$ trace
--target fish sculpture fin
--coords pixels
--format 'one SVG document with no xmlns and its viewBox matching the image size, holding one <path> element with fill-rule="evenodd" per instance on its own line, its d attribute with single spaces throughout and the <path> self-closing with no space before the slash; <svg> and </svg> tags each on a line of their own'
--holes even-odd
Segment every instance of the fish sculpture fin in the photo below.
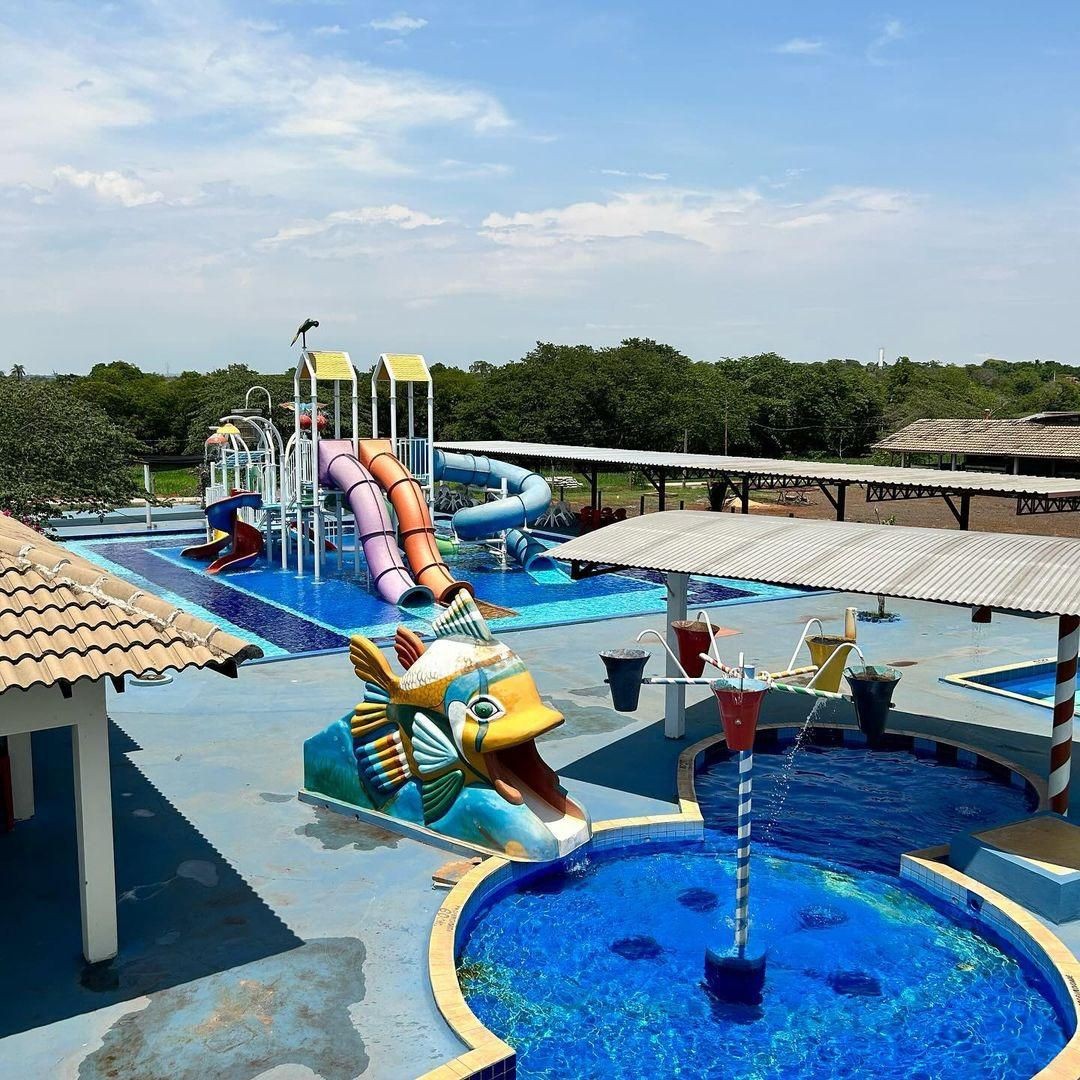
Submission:
<svg viewBox="0 0 1080 1080">
<path fill-rule="evenodd" d="M 445 815 L 454 803 L 464 784 L 464 773 L 458 769 L 428 781 L 421 781 L 421 800 L 425 824 L 430 825 Z"/>
<path fill-rule="evenodd" d="M 449 736 L 431 719 L 422 712 L 417 712 L 414 717 L 411 734 L 413 755 L 421 778 L 426 774 L 443 770 L 448 766 L 455 765 L 459 760 L 459 753 Z"/>
<path fill-rule="evenodd" d="M 463 636 L 482 642 L 490 643 L 495 640 L 472 596 L 463 591 L 456 596 L 447 607 L 431 624 L 437 638 L 452 636 Z"/>
<path fill-rule="evenodd" d="M 426 647 L 420 638 L 411 630 L 403 626 L 398 626 L 394 641 L 397 659 L 404 669 L 408 670 L 426 651 Z"/>
<path fill-rule="evenodd" d="M 377 808 L 385 804 L 412 776 L 400 727 L 385 716 L 365 723 L 359 707 L 352 720 L 353 746 L 360 780 Z"/>
<path fill-rule="evenodd" d="M 382 690 L 384 697 L 388 699 L 391 692 L 397 688 L 398 682 L 381 650 L 367 638 L 358 635 L 351 638 L 349 648 L 350 658 L 357 676 L 367 684 Z"/>
</svg>

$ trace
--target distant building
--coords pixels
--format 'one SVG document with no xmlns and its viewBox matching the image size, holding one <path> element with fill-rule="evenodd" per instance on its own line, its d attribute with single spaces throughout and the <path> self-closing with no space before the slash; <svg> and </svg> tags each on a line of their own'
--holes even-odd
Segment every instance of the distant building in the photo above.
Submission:
<svg viewBox="0 0 1080 1080">
<path fill-rule="evenodd" d="M 1080 476 L 1080 411 L 1040 413 L 1017 419 L 926 419 L 918 420 L 875 444 L 874 449 L 900 456 L 901 464 L 925 464 L 925 458 L 936 458 L 940 467 L 1046 476 Z"/>
</svg>

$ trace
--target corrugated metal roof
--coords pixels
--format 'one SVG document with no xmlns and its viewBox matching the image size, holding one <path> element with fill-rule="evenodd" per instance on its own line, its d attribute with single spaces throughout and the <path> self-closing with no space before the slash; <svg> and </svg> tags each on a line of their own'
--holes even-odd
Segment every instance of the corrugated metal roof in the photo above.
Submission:
<svg viewBox="0 0 1080 1080">
<path fill-rule="evenodd" d="M 874 445 L 876 449 L 892 452 L 961 454 L 1066 459 L 1080 459 L 1080 425 L 1043 422 L 1026 419 L 920 419 Z"/>
<path fill-rule="evenodd" d="M 1080 479 L 1029 476 L 966 471 L 803 461 L 748 457 L 672 453 L 506 441 L 439 441 L 435 445 L 444 449 L 557 461 L 580 461 L 598 464 L 646 467 L 719 474 L 785 477 L 809 482 L 901 485 L 909 488 L 936 491 L 980 493 L 1009 496 L 1028 495 L 1063 496 L 1080 494 Z"/>
<path fill-rule="evenodd" d="M 568 561 L 733 578 L 788 586 L 818 588 L 1041 614 L 1080 614 L 1080 539 L 1050 536 L 962 532 L 900 526 L 749 516 L 692 511 L 669 511 L 629 519 L 586 534 L 550 550 L 549 555 Z"/>
<path fill-rule="evenodd" d="M 262 650 L 120 579 L 10 518 L 0 515 L 0 693 L 10 689 L 102 678 L 194 667 L 211 667 L 228 672 L 245 660 L 262 656 Z"/>
</svg>

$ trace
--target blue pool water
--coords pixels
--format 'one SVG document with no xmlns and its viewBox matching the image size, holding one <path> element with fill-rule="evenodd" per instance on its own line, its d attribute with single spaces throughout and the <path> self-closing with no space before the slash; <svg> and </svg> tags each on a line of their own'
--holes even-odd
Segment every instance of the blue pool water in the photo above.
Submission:
<svg viewBox="0 0 1080 1080">
<path fill-rule="evenodd" d="M 767 946 L 769 957 L 765 995 L 759 1007 L 722 1005 L 701 986 L 704 948 L 730 944 L 734 865 L 730 820 L 734 764 L 719 762 L 699 777 L 699 793 L 708 825 L 705 844 L 581 859 L 497 897 L 469 927 L 458 970 L 470 1005 L 481 1021 L 518 1050 L 518 1072 L 523 1077 L 715 1076 L 741 1080 L 833 1080 L 883 1076 L 928 1080 L 1014 1080 L 1034 1074 L 1063 1047 L 1067 1034 L 1039 976 L 909 891 L 895 876 L 901 851 L 940 842 L 962 827 L 1014 817 L 1026 810 L 1025 795 L 975 770 L 956 769 L 901 753 L 834 749 L 801 753 L 790 780 L 784 775 L 787 754 L 760 755 L 754 795 L 760 837 L 783 805 L 769 842 L 757 846 L 752 879 L 752 941 Z"/>
<path fill-rule="evenodd" d="M 322 581 L 261 561 L 250 570 L 207 576 L 204 565 L 182 557 L 182 548 L 199 537 L 185 538 L 116 538 L 68 543 L 69 547 L 114 573 L 149 588 L 192 613 L 207 618 L 260 645 L 268 657 L 342 648 L 350 635 L 360 633 L 377 640 L 391 638 L 400 623 L 424 633 L 436 609 L 402 609 L 384 602 L 368 591 L 362 560 L 360 576 L 353 576 L 351 551 L 346 553 L 344 572 L 337 568 L 336 555 L 330 554 Z M 666 594 L 659 576 L 645 571 L 605 575 L 576 582 L 559 570 L 530 575 L 516 566 L 503 571 L 488 552 L 474 547 L 447 558 L 454 574 L 473 583 L 478 598 L 515 614 L 489 620 L 495 632 L 665 611 Z M 723 579 L 691 579 L 690 608 L 766 600 L 798 595 L 795 590 Z"/>
<path fill-rule="evenodd" d="M 1044 705 L 1053 706 L 1055 693 L 1055 662 L 1048 660 L 1001 670 L 974 673 L 965 677 L 965 682 L 991 689 L 1008 692 Z"/>
</svg>

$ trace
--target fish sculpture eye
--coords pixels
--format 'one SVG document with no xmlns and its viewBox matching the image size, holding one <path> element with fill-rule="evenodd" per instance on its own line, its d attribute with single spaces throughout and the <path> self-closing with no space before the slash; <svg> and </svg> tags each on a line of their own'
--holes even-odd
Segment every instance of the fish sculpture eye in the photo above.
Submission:
<svg viewBox="0 0 1080 1080">
<path fill-rule="evenodd" d="M 489 722 L 504 712 L 503 708 L 497 701 L 489 697 L 479 697 L 470 705 L 470 710 L 478 720 Z"/>
</svg>

